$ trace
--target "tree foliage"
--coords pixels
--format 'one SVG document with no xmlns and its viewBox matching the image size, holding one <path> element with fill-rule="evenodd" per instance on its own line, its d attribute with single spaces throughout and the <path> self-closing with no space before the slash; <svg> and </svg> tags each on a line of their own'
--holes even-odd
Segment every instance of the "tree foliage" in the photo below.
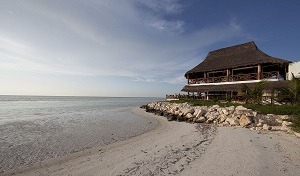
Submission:
<svg viewBox="0 0 300 176">
<path fill-rule="evenodd" d="M 279 100 L 288 103 L 288 102 L 292 104 L 299 104 L 300 102 L 300 78 L 296 78 L 293 74 L 293 78 L 290 81 L 289 87 L 285 88 L 282 88 L 279 90 L 278 97 Z"/>
<path fill-rule="evenodd" d="M 246 84 L 242 84 L 242 86 L 241 91 L 243 92 L 243 96 L 247 104 L 248 103 L 253 103 L 257 104 L 261 103 L 262 99 L 263 91 L 264 90 L 263 87 L 267 82 L 265 81 L 259 81 L 261 82 L 257 82 L 253 88 L 248 87 Z"/>
</svg>

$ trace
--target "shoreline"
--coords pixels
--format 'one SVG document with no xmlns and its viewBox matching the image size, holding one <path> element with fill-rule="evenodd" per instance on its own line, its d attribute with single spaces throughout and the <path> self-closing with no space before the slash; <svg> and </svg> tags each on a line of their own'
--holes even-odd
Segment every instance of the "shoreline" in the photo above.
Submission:
<svg viewBox="0 0 300 176">
<path fill-rule="evenodd" d="M 70 175 L 177 175 L 190 176 L 202 174 L 211 176 L 218 175 L 300 175 L 300 139 L 294 136 L 285 133 L 281 131 L 255 131 L 239 127 L 217 127 L 213 125 L 182 123 L 173 121 L 169 122 L 165 118 L 148 113 L 141 109 L 135 109 L 138 113 L 146 118 L 155 118 L 159 123 L 159 127 L 140 135 L 126 140 L 113 143 L 103 147 L 98 147 L 87 150 L 62 157 L 48 160 L 30 167 L 21 168 L 5 173 L 5 175 Z"/>
<path fill-rule="evenodd" d="M 0 151 L 0 175 L 10 170 L 20 167 L 29 166 L 50 159 L 64 156 L 93 148 L 107 145 L 118 141 L 125 140 L 144 133 L 156 127 L 158 122 L 152 118 L 142 117 L 132 112 L 133 107 L 127 108 L 119 108 L 112 110 L 101 110 L 96 113 L 81 113 L 83 114 L 73 113 L 73 116 L 69 115 L 65 116 L 50 118 L 52 117 L 47 117 L 36 120 L 20 121 L 4 125 L 0 125 L 1 136 L 0 137 L 1 142 Z"/>
<path fill-rule="evenodd" d="M 151 163 L 154 165 L 158 166 L 162 164 L 169 164 L 173 162 L 160 160 L 164 154 L 166 160 L 172 159 L 176 160 L 180 158 L 187 160 L 184 165 L 187 165 L 189 162 L 185 155 L 188 154 L 195 159 L 199 157 L 203 152 L 205 147 L 212 141 L 214 131 L 202 128 L 202 133 L 207 133 L 202 136 L 193 124 L 170 122 L 160 117 L 150 114 L 139 108 L 135 108 L 134 110 L 138 115 L 157 120 L 159 124 L 157 127 L 143 134 L 121 141 L 116 142 L 105 146 L 93 148 L 61 157 L 49 159 L 39 163 L 34 164 L 28 167 L 22 167 L 5 172 L 4 175 L 40 175 L 44 174 L 49 175 L 66 175 L 70 174 L 75 175 L 125 175 L 135 175 L 136 167 L 143 168 L 135 165 L 148 157 L 147 162 L 150 162 L 155 155 L 158 159 L 158 163 Z M 173 167 L 174 173 L 179 172 L 177 165 L 174 169 Z M 140 172 L 142 173 L 149 172 L 144 170 Z M 192 156 L 190 151 L 194 151 Z M 183 150 L 181 146 L 185 146 Z M 198 146 L 198 148 L 194 148 L 194 146 Z M 173 135 L 177 136 L 175 139 Z M 193 154 L 198 153 L 197 156 Z M 207 136 L 205 139 L 202 137 Z M 209 125 L 208 128 L 212 128 Z"/>
<path fill-rule="evenodd" d="M 136 135 L 132 137 L 130 133 L 127 138 L 123 139 L 119 139 L 114 142 L 106 144 L 104 144 L 80 151 L 78 151 L 74 153 L 70 153 L 65 155 L 47 159 L 45 160 L 40 161 L 27 165 L 20 166 L 6 171 L 4 172 L 0 172 L 0 175 L 13 175 L 16 173 L 25 172 L 32 169 L 35 169 L 49 165 L 55 164 L 55 163 L 59 162 L 59 163 L 68 161 L 76 158 L 85 156 L 90 155 L 103 150 L 107 150 L 108 148 L 126 144 L 128 141 L 135 140 L 135 138 L 139 138 L 140 136 L 145 135 L 148 133 L 157 129 L 160 128 L 161 124 L 161 120 L 158 118 L 154 118 L 150 117 L 145 114 L 141 114 L 139 108 L 126 108 L 126 112 L 132 113 L 138 116 L 146 119 L 150 121 L 151 125 L 156 124 L 158 125 L 149 130 L 141 131 L 141 134 Z"/>
</svg>

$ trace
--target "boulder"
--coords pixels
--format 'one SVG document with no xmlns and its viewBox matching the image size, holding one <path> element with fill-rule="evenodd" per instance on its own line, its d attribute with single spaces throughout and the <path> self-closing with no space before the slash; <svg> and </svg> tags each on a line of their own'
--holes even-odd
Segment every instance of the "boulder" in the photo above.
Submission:
<svg viewBox="0 0 300 176">
<path fill-rule="evenodd" d="M 290 125 L 294 124 L 292 123 L 293 122 L 283 121 L 281 126 L 281 130 L 283 131 L 287 131 L 290 132 L 291 130 L 291 129 Z"/>
<path fill-rule="evenodd" d="M 189 119 L 192 118 L 196 117 L 193 115 L 194 114 L 188 113 L 185 117 Z"/>
<path fill-rule="evenodd" d="M 226 120 L 227 116 L 225 114 L 222 114 L 221 116 L 220 114 L 219 123 L 222 123 Z"/>
<path fill-rule="evenodd" d="M 212 117 L 208 118 L 207 122 L 210 123 L 212 123 L 216 118 L 216 116 L 210 116 Z"/>
<path fill-rule="evenodd" d="M 202 116 L 198 118 L 196 118 L 195 122 L 198 123 L 204 123 L 206 120 L 206 118 Z"/>
<path fill-rule="evenodd" d="M 262 123 L 258 123 L 256 126 L 258 127 L 262 127 L 264 125 Z"/>
<path fill-rule="evenodd" d="M 249 117 L 245 115 L 242 115 L 239 121 L 240 125 L 243 127 L 250 125 L 251 125 L 252 119 Z"/>
<path fill-rule="evenodd" d="M 246 111 L 248 109 L 242 106 L 238 106 L 234 109 L 237 111 Z"/>
<path fill-rule="evenodd" d="M 291 116 L 285 115 L 280 115 L 279 118 L 284 121 L 288 121 L 291 120 Z"/>
<path fill-rule="evenodd" d="M 188 109 L 183 110 L 183 112 L 185 116 L 190 113 L 191 114 L 195 113 L 194 112 L 194 108 L 186 108 Z"/>
<path fill-rule="evenodd" d="M 196 115 L 197 118 L 199 118 L 205 114 L 205 110 L 204 109 L 200 109 L 199 111 L 198 109 L 198 113 Z"/>
<path fill-rule="evenodd" d="M 254 112 L 252 113 L 254 117 L 256 117 L 258 113 L 256 111 L 252 111 Z"/>
<path fill-rule="evenodd" d="M 294 132 L 295 135 L 299 138 L 300 138 L 300 133 L 296 132 Z"/>
<path fill-rule="evenodd" d="M 228 115 L 229 113 L 227 109 L 223 108 L 222 111 L 223 114 Z"/>
<path fill-rule="evenodd" d="M 272 128 L 272 127 L 266 124 L 263 125 L 263 130 L 271 130 Z"/>
<path fill-rule="evenodd" d="M 229 117 L 224 121 L 227 122 L 232 126 L 236 126 L 239 125 L 239 120 L 236 119 L 231 117 Z"/>
</svg>

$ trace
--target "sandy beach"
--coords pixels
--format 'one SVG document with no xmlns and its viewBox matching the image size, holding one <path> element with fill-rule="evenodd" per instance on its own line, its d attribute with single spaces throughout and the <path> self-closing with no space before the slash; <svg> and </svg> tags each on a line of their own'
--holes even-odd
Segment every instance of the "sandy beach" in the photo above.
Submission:
<svg viewBox="0 0 300 176">
<path fill-rule="evenodd" d="M 141 135 L 122 141 L 117 142 L 103 147 L 98 147 L 65 156 L 47 160 L 29 167 L 19 168 L 5 173 L 5 175 L 93 175 L 300 175 L 300 139 L 294 136 L 280 132 L 264 132 L 252 131 L 245 128 L 223 127 L 216 127 L 209 125 L 203 125 L 174 122 L 169 122 L 164 118 L 145 112 L 141 109 L 134 109 L 134 112 L 144 117 L 156 119 L 159 125 L 154 129 Z"/>
</svg>

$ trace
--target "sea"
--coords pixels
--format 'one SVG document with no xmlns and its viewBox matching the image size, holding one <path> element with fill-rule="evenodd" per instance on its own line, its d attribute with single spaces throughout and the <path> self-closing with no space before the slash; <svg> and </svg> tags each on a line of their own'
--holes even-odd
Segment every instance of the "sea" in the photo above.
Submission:
<svg viewBox="0 0 300 176">
<path fill-rule="evenodd" d="M 151 119 L 135 114 L 133 109 L 152 101 L 161 101 L 165 99 L 161 98 L 103 97 L 84 97 L 62 96 L 12 96 L 2 95 L 0 98 L 0 174 L 8 170 L 14 169 L 21 166 L 27 166 L 47 159 L 61 156 L 95 147 L 106 145 L 144 133 L 154 128 L 158 122 Z"/>
</svg>

